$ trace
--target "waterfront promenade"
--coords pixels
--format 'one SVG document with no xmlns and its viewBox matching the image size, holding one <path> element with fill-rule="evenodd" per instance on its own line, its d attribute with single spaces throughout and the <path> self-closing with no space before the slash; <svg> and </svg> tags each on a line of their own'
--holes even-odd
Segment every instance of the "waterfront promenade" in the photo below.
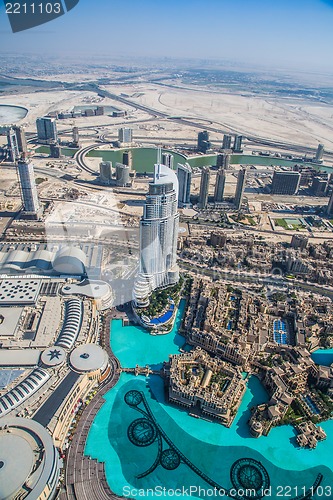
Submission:
<svg viewBox="0 0 333 500">
<path fill-rule="evenodd" d="M 110 330 L 109 326 L 113 315 L 111 313 L 105 317 L 101 339 L 102 346 L 107 350 L 109 356 L 111 369 L 109 377 L 99 388 L 95 396 L 83 411 L 65 460 L 65 487 L 59 496 L 59 500 L 99 500 L 116 499 L 120 498 L 111 491 L 107 483 L 104 468 L 104 464 L 99 462 L 84 455 L 85 445 L 90 428 L 97 414 L 105 401 L 103 397 L 107 392 L 115 386 L 119 379 L 121 368 L 118 360 L 112 353 L 109 340 Z"/>
</svg>

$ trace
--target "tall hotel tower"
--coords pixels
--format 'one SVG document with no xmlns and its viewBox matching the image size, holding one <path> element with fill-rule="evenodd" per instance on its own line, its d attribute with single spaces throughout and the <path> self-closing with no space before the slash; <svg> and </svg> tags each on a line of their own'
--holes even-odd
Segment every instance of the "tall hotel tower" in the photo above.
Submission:
<svg viewBox="0 0 333 500">
<path fill-rule="evenodd" d="M 189 164 L 185 163 L 186 164 L 177 164 L 177 176 L 179 184 L 179 188 L 178 205 L 181 208 L 185 208 L 190 206 L 190 195 L 192 175 L 192 170 Z"/>
<path fill-rule="evenodd" d="M 24 212 L 32 218 L 37 218 L 40 212 L 40 206 L 35 181 L 33 165 L 24 160 L 19 160 L 17 168 L 19 177 Z"/>
<path fill-rule="evenodd" d="M 179 215 L 177 211 L 178 199 L 178 180 L 175 172 L 159 162 L 155 165 L 153 182 L 149 183 L 149 189 L 144 206 L 144 211 L 140 223 L 140 258 L 139 271 L 134 284 L 133 299 L 136 307 L 146 307 L 149 303 L 149 297 L 152 291 L 160 287 L 164 287 L 176 284 L 179 279 L 179 270 L 176 260 L 177 242 L 179 223 Z"/>
</svg>

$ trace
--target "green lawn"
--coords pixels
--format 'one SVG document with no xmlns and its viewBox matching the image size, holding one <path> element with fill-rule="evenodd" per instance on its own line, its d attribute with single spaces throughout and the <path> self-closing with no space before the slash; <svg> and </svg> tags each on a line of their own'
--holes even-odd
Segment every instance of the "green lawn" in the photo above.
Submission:
<svg viewBox="0 0 333 500">
<path fill-rule="evenodd" d="M 275 225 L 283 228 L 287 230 L 299 230 L 304 229 L 304 225 L 300 222 L 299 223 L 293 222 L 283 219 L 274 219 Z M 288 227 L 291 226 L 293 227 Z"/>
</svg>

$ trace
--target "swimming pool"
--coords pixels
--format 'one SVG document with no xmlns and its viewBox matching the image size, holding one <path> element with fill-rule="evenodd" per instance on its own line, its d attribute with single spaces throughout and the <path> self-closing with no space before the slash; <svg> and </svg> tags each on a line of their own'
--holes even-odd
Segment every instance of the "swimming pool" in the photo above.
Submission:
<svg viewBox="0 0 333 500">
<path fill-rule="evenodd" d="M 321 413 L 320 410 L 316 404 L 313 400 L 310 395 L 306 395 L 302 397 L 308 407 L 313 414 L 318 415 Z"/>
<path fill-rule="evenodd" d="M 273 338 L 276 343 L 286 345 L 290 343 L 287 327 L 286 322 L 282 320 L 274 320 L 273 325 Z"/>
</svg>

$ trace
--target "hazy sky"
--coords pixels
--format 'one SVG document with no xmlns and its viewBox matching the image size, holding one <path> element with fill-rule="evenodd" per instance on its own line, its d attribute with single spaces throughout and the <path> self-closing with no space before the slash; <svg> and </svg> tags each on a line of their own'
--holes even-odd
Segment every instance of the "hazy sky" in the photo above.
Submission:
<svg viewBox="0 0 333 500">
<path fill-rule="evenodd" d="M 333 73 L 333 0 L 154 0 L 80 0 L 79 4 L 64 16 L 42 26 L 13 35 L 2 4 L 0 12 L 0 52 L 41 52 L 45 54 L 60 53 L 101 53 L 110 55 L 183 57 L 206 58 L 217 58 L 254 63 L 262 63 L 269 66 L 294 65 L 298 68 L 323 69 Z M 34 0 L 27 0 L 28 5 Z"/>
</svg>

